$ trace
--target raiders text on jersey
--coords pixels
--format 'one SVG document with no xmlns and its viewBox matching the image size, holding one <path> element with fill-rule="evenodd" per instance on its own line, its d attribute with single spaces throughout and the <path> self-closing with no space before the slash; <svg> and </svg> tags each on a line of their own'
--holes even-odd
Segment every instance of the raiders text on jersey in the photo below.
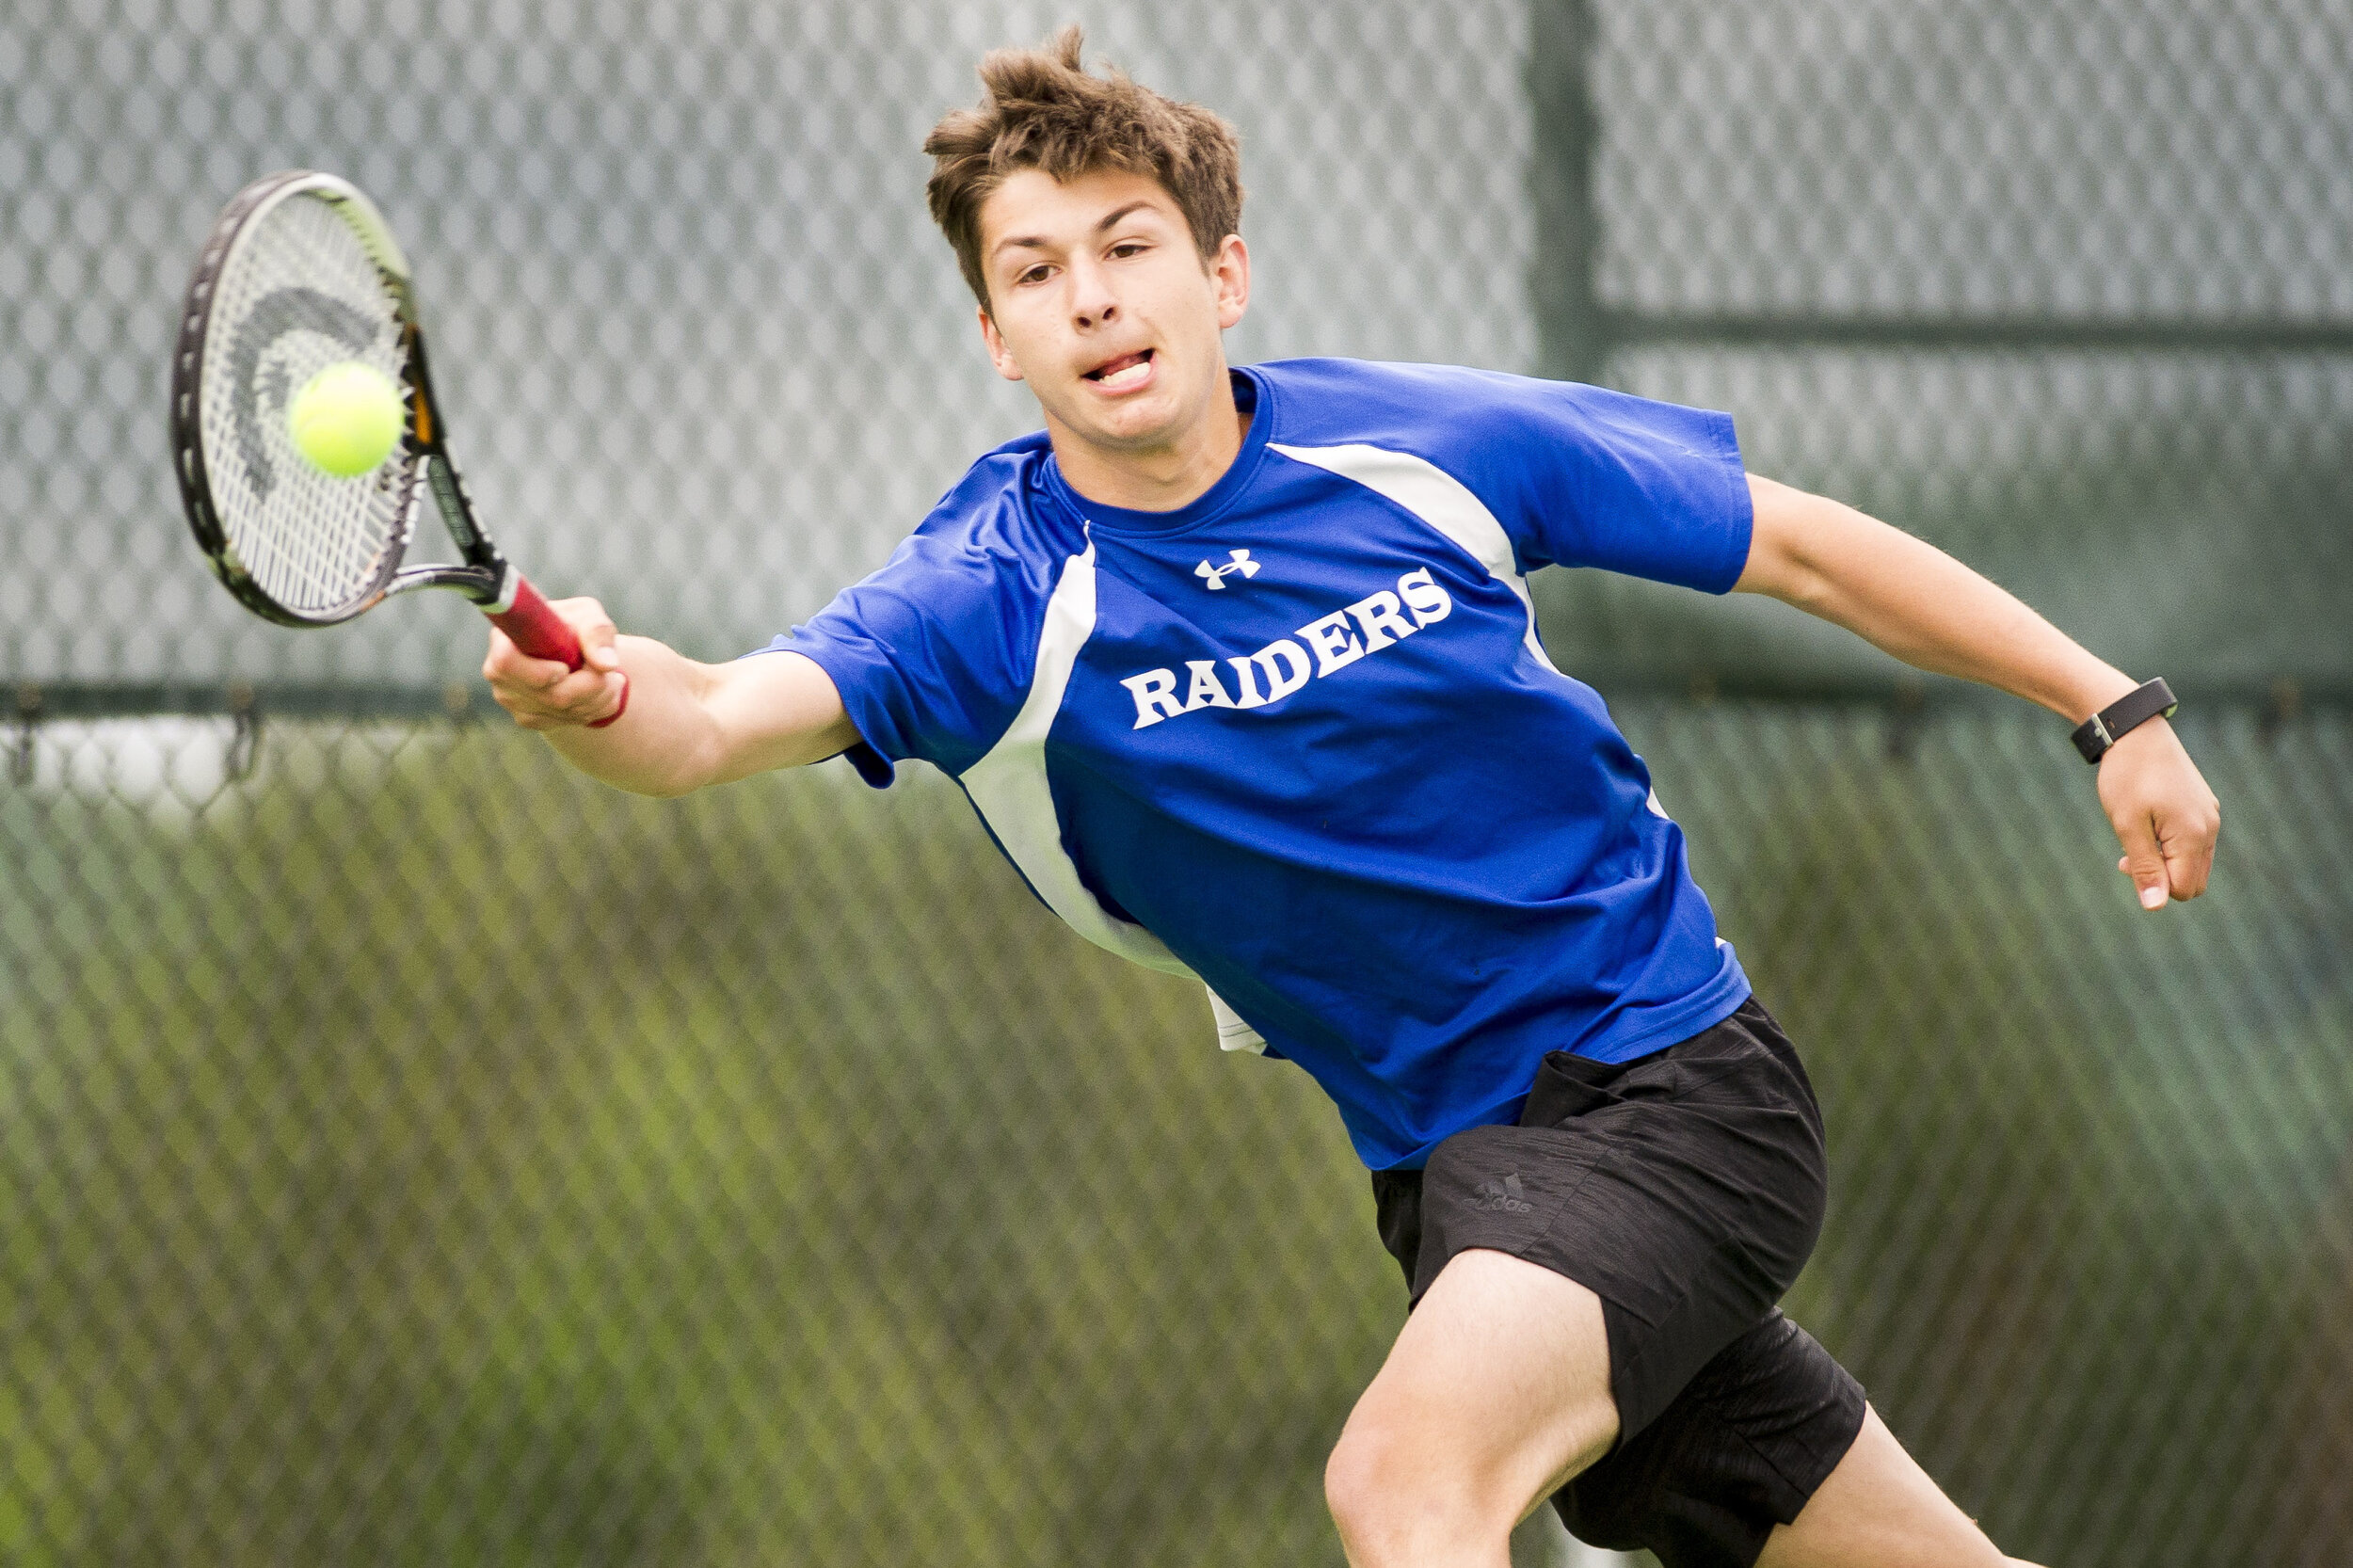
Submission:
<svg viewBox="0 0 2353 1568">
<path fill-rule="evenodd" d="M 1256 709 L 1279 700 L 1306 683 L 1311 668 L 1307 649 L 1285 637 L 1250 655 L 1229 658 L 1239 696 L 1229 693 L 1220 679 L 1214 659 L 1186 661 L 1192 680 L 1181 701 L 1176 696 L 1178 679 L 1171 668 L 1155 668 L 1120 680 L 1135 699 L 1137 729 L 1204 708 Z M 1400 576 L 1395 592 L 1384 589 L 1298 629 L 1298 635 L 1315 654 L 1313 672 L 1319 679 L 1390 646 L 1448 616 L 1453 607 L 1450 597 L 1425 568 Z"/>
</svg>

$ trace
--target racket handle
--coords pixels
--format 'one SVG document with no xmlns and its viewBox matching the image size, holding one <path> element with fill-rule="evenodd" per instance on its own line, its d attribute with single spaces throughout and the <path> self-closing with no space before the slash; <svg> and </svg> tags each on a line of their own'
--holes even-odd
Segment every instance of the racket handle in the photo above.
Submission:
<svg viewBox="0 0 2353 1568">
<path fill-rule="evenodd" d="M 584 655 L 574 631 L 522 575 L 509 568 L 513 591 L 511 606 L 505 611 L 488 613 L 488 619 L 529 657 L 562 662 L 568 669 L 579 670 L 584 663 Z M 616 722 L 627 709 L 629 691 L 625 676 L 619 707 L 609 716 L 590 724 L 588 728 L 604 728 Z"/>
</svg>

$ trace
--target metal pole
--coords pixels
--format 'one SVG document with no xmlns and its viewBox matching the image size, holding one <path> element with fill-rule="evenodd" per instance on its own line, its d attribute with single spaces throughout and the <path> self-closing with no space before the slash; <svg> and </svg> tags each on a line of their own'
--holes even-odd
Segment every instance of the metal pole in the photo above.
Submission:
<svg viewBox="0 0 2353 1568">
<path fill-rule="evenodd" d="M 1527 85 L 1533 120 L 1533 152 L 1528 180 L 1537 232 L 1529 288 L 1538 328 L 1537 371 L 1546 376 L 1583 381 L 1601 380 L 1611 347 L 1609 317 L 1599 303 L 1596 285 L 1602 237 L 1593 184 L 1600 130 L 1592 90 L 1592 64 L 1597 36 L 1592 0 L 1531 0 Z"/>
</svg>

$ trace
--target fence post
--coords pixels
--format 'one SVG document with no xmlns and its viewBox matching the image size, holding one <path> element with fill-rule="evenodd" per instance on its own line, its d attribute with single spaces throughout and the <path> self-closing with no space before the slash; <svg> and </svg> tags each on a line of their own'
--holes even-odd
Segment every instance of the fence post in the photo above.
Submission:
<svg viewBox="0 0 2353 1568">
<path fill-rule="evenodd" d="M 1609 317 L 1597 299 L 1596 272 L 1601 254 L 1600 224 L 1593 185 L 1600 128 L 1592 92 L 1592 64 L 1597 34 L 1592 0 L 1530 0 L 1530 40 L 1526 77 L 1533 126 L 1533 147 L 1528 179 L 1537 232 L 1529 285 L 1538 333 L 1537 371 L 1545 376 L 1582 381 L 1600 381 L 1611 348 Z"/>
</svg>

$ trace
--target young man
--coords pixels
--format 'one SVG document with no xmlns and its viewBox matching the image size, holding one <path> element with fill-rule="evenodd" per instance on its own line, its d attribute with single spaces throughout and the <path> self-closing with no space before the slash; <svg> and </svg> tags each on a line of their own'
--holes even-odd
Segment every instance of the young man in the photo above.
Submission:
<svg viewBox="0 0 2353 1568">
<path fill-rule="evenodd" d="M 1206 982 L 1223 1042 L 1296 1060 L 1331 1094 L 1374 1177 L 1383 1239 L 1405 1270 L 1416 1308 L 1331 1456 L 1327 1498 L 1358 1568 L 1504 1568 L 1513 1524 L 1548 1497 L 1587 1541 L 1655 1549 L 1670 1568 L 1868 1568 L 2005 1560 L 1898 1447 L 1841 1368 L 1774 1307 L 1811 1251 L 1823 1211 L 1819 1112 L 1793 1050 L 1760 1005 L 1686 869 L 1683 840 L 1594 692 L 1554 669 L 1537 640 L 1521 573 L 1545 562 L 1604 567 L 1707 590 L 1765 592 L 1847 627 L 1920 667 L 1987 681 L 2078 722 L 2109 709 L 2098 789 L 2145 906 L 2202 890 L 2218 825 L 2215 801 L 2149 696 L 1993 586 L 1931 548 L 1848 508 L 1742 472 L 1728 418 L 1593 389 L 1457 369 L 1306 360 L 1228 370 L 1220 335 L 1242 317 L 1250 283 L 1235 140 L 1212 114 L 1081 70 L 1075 28 L 1046 50 L 990 55 L 984 102 L 934 130 L 931 201 L 980 304 L 979 331 L 997 370 L 1034 391 L 1047 428 L 984 456 L 884 568 L 760 655 L 712 667 L 615 630 L 592 600 L 560 605 L 590 651 L 580 673 L 522 658 L 495 632 L 485 670 L 501 702 L 584 770 L 627 789 L 663 795 L 846 753 L 872 784 L 919 757 L 953 775 L 1039 897 L 1085 936 L 1143 964 Z"/>
</svg>

